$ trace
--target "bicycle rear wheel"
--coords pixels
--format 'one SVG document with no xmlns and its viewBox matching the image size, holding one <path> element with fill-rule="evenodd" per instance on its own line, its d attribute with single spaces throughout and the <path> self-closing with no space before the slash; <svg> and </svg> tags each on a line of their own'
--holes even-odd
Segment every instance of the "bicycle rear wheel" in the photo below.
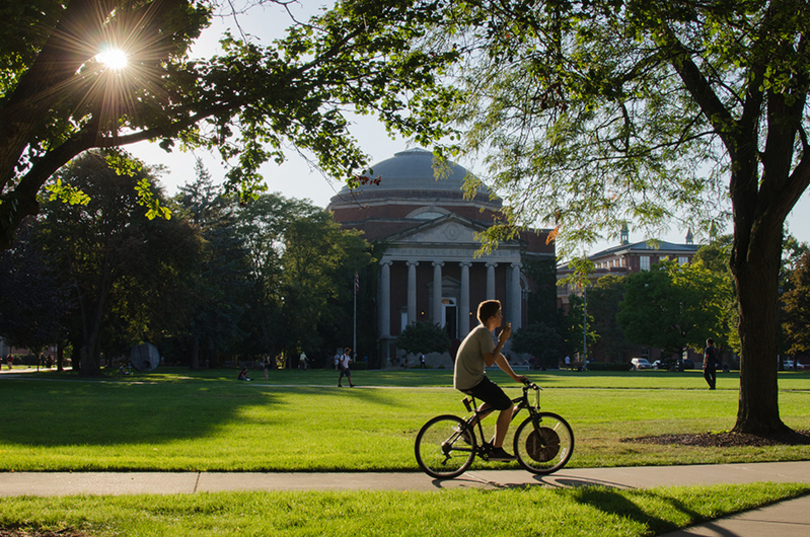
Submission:
<svg viewBox="0 0 810 537">
<path fill-rule="evenodd" d="M 415 453 L 417 462 L 422 470 L 429 475 L 436 478 L 454 478 L 461 474 L 468 469 L 474 459 L 476 447 L 476 441 L 474 433 L 468 429 L 465 421 L 457 416 L 449 415 L 442 415 L 429 420 L 421 429 L 417 435 L 415 445 Z"/>
<path fill-rule="evenodd" d="M 539 412 L 536 427 L 531 417 L 523 421 L 516 431 L 514 438 L 514 447 L 515 453 L 521 466 L 532 473 L 541 474 L 550 474 L 565 466 L 573 453 L 574 445 L 574 439 L 573 432 L 569 424 L 557 414 L 545 412 Z"/>
</svg>

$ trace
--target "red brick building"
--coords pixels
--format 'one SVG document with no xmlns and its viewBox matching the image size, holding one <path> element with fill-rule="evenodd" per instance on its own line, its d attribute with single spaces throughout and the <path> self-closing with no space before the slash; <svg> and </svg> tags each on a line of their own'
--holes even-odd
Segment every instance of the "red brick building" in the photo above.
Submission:
<svg viewBox="0 0 810 537">
<path fill-rule="evenodd" d="M 546 244 L 549 230 L 525 231 L 519 239 L 501 243 L 498 249 L 488 254 L 478 255 L 480 244 L 474 236 L 491 226 L 503 203 L 482 187 L 471 197 L 464 197 L 463 186 L 468 170 L 452 163 L 446 173 L 435 174 L 432 153 L 421 149 L 410 149 L 372 166 L 364 175 L 373 180 L 352 190 L 345 187 L 331 200 L 328 208 L 343 227 L 363 230 L 365 239 L 384 246 L 376 283 L 377 322 L 381 355 L 385 361 L 397 356 L 393 341 L 408 324 L 418 321 L 429 321 L 445 327 L 452 339 L 460 340 L 476 325 L 475 312 L 479 303 L 487 299 L 499 299 L 503 305 L 505 321 L 517 329 L 526 324 L 526 296 L 533 284 L 521 269 L 528 260 L 540 260 L 553 263 L 555 259 L 554 244 Z"/>
</svg>

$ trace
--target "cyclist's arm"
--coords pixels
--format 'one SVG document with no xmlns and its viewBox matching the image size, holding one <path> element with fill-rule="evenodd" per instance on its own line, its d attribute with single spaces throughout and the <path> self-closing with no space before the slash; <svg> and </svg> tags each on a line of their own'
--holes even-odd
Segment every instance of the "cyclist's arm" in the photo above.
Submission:
<svg viewBox="0 0 810 537">
<path fill-rule="evenodd" d="M 499 358 L 504 358 L 501 351 L 506 341 L 500 342 L 496 345 L 491 353 L 483 353 L 484 360 L 488 368 L 489 367 L 499 362 Z"/>
<path fill-rule="evenodd" d="M 506 327 L 501 332 L 498 337 L 498 343 L 494 348 L 492 352 L 486 352 L 482 354 L 486 365 L 489 367 L 497 363 L 499 357 L 503 358 L 501 352 L 503 347 L 511 334 L 511 323 L 507 323 Z M 504 368 L 499 365 L 502 369 Z"/>
<path fill-rule="evenodd" d="M 517 375 L 513 370 L 510 365 L 508 361 L 503 354 L 499 354 L 495 362 L 500 368 L 512 378 L 515 382 L 522 383 L 526 378 L 522 375 Z"/>
</svg>

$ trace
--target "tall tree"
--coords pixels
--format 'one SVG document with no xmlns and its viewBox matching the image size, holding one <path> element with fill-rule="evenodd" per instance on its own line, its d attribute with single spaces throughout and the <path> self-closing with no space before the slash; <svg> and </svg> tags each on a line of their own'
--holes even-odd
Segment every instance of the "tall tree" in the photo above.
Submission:
<svg viewBox="0 0 810 537">
<path fill-rule="evenodd" d="M 27 0 L 23 2 L 3 2 L 0 13 L 0 249 L 7 248 L 21 219 L 40 210 L 37 198 L 49 177 L 78 154 L 92 148 L 114 148 L 145 140 L 159 140 L 168 151 L 177 140 L 186 146 L 203 146 L 218 150 L 224 159 L 235 163 L 228 176 L 228 187 L 246 197 L 259 188 L 258 166 L 270 159 L 283 160 L 285 144 L 311 153 L 324 170 L 345 180 L 365 165 L 365 157 L 347 131 L 346 109 L 353 107 L 361 113 L 376 113 L 385 121 L 417 136 L 433 134 L 430 126 L 409 115 L 404 101 L 411 89 L 432 84 L 446 55 L 422 53 L 409 44 L 421 31 L 416 23 L 435 17 L 435 10 L 406 1 L 351 0 L 307 23 L 292 26 L 287 36 L 266 47 L 244 39 L 224 36 L 222 56 L 190 60 L 187 51 L 210 21 L 214 8 L 234 5 L 222 0 Z M 118 47 L 129 59 L 125 68 L 104 63 L 99 53 L 106 47 Z M 288 0 L 257 0 L 251 4 L 276 4 L 282 9 Z M 416 99 L 407 103 L 412 110 L 421 106 Z"/>
<path fill-rule="evenodd" d="M 785 320 L 783 324 L 788 345 L 788 353 L 794 354 L 810 352 L 810 309 L 810 252 L 805 252 L 799 263 L 790 276 L 792 288 L 783 295 L 782 300 L 785 313 Z"/>
<path fill-rule="evenodd" d="M 36 223 L 32 218 L 23 223 L 20 230 L 19 239 L 11 249 L 0 252 L 0 298 L 0 335 L 13 345 L 37 352 L 44 346 L 60 342 L 65 338 L 62 321 L 71 305 L 68 281 L 62 278 L 56 268 L 58 264 L 50 257 L 42 254 L 36 243 Z"/>
<path fill-rule="evenodd" d="M 621 302 L 624 297 L 625 289 L 625 278 L 613 275 L 607 275 L 598 279 L 596 284 L 588 289 L 588 309 L 594 320 L 594 331 L 600 335 L 594 346 L 600 348 L 607 356 L 617 358 L 621 361 L 622 354 L 630 347 L 617 321 Z"/>
<path fill-rule="evenodd" d="M 195 164 L 195 180 L 181 187 L 176 200 L 201 235 L 202 241 L 199 263 L 181 275 L 180 301 L 188 307 L 188 315 L 179 317 L 173 324 L 175 337 L 179 343 L 174 358 L 187 362 L 192 369 L 199 369 L 204 362 L 217 363 L 219 355 L 232 352 L 246 334 L 241 325 L 252 294 L 248 253 L 244 238 L 238 234 L 236 200 L 222 196 L 200 160 Z"/>
<path fill-rule="evenodd" d="M 109 337 L 108 351 L 118 351 L 144 337 L 149 329 L 149 316 L 166 307 L 161 301 L 168 298 L 162 291 L 171 286 L 179 274 L 194 264 L 198 243 L 196 233 L 181 218 L 148 220 L 145 216 L 147 209 L 139 203 L 135 186 L 154 180 L 146 170 L 130 173 L 119 173 L 111 168 L 104 154 L 90 152 L 76 160 L 60 172 L 58 182 L 66 188 L 86 192 L 91 196 L 83 203 L 72 205 L 56 200 L 47 202 L 41 224 L 42 236 L 41 241 L 49 255 L 61 263 L 73 286 L 79 312 L 81 335 L 74 340 L 81 351 L 81 372 L 90 375 L 98 373 L 105 329 L 114 323 L 121 338 Z"/>
<path fill-rule="evenodd" d="M 659 348 L 680 357 L 687 347 L 702 349 L 707 338 L 716 336 L 722 315 L 718 279 L 705 269 L 691 265 L 678 265 L 676 261 L 667 261 L 654 265 L 650 270 L 629 275 L 625 279 L 626 291 L 618 313 L 617 320 L 626 338 L 635 344 Z"/>
<path fill-rule="evenodd" d="M 597 0 L 558 2 L 542 0 L 461 0 L 443 5 L 442 22 L 430 47 L 470 52 L 453 84 L 461 90 L 458 101 L 439 101 L 432 113 L 464 125 L 463 150 L 486 152 L 493 184 L 506 197 L 510 225 L 529 225 L 538 220 L 558 225 L 558 252 L 565 252 L 568 244 L 594 241 L 601 231 L 609 234 L 625 221 L 658 230 L 655 224 L 680 216 L 701 223 L 693 228 L 708 229 L 730 206 L 734 237 L 729 262 L 738 294 L 741 355 L 740 397 L 735 432 L 766 434 L 787 430 L 779 416 L 777 376 L 778 282 L 783 225 L 788 214 L 810 184 L 810 143 L 807 136 L 810 77 L 810 4 L 805 0 L 768 0 L 709 2 L 693 0 Z M 508 225 L 491 230 L 490 238 L 496 241 L 511 230 Z"/>
<path fill-rule="evenodd" d="M 311 357 L 323 352 L 324 333 L 331 332 L 331 324 L 338 322 L 346 324 L 347 315 L 335 314 L 335 304 L 351 302 L 349 290 L 353 284 L 353 271 L 363 271 L 371 261 L 367 245 L 355 231 L 342 230 L 329 213 L 306 201 L 286 199 L 277 194 L 265 194 L 238 211 L 237 233 L 244 238 L 249 258 L 254 289 L 251 300 L 251 323 L 256 336 L 253 343 L 259 353 L 286 351 L 291 355 L 304 351 Z"/>
<path fill-rule="evenodd" d="M 730 269 L 729 262 L 732 243 L 732 237 L 727 235 L 718 238 L 698 249 L 692 263 L 707 270 L 716 277 L 721 311 L 721 321 L 716 333 L 713 337 L 720 356 L 727 351 L 740 352 L 740 343 L 738 327 L 739 323 L 739 305 L 735 291 L 733 276 Z"/>
</svg>

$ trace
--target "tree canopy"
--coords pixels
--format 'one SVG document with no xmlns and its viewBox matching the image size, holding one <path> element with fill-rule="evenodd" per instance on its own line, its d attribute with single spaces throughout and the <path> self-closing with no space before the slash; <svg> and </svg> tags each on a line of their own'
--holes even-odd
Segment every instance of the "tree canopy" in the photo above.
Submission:
<svg viewBox="0 0 810 537">
<path fill-rule="evenodd" d="M 626 338 L 635 344 L 660 348 L 679 357 L 687 347 L 702 351 L 707 338 L 717 336 L 723 315 L 720 279 L 698 265 L 678 265 L 676 261 L 667 261 L 655 265 L 648 271 L 631 274 L 625 278 L 625 292 L 617 320 Z"/>
<path fill-rule="evenodd" d="M 810 252 L 805 252 L 790 277 L 792 288 L 783 295 L 782 299 L 785 312 L 785 321 L 783 325 L 789 347 L 788 352 L 792 354 L 805 353 L 810 351 L 810 308 Z"/>
<path fill-rule="evenodd" d="M 76 301 L 73 341 L 75 351 L 82 350 L 81 365 L 83 374 L 95 374 L 99 371 L 102 346 L 110 356 L 127 351 L 131 345 L 168 326 L 171 314 L 180 315 L 174 306 L 176 277 L 192 269 L 199 261 L 200 241 L 196 230 L 184 219 L 146 219 L 146 208 L 139 206 L 136 186 L 152 179 L 147 168 L 132 174 L 119 174 L 110 167 L 103 154 L 90 151 L 60 171 L 59 180 L 65 187 L 86 193 L 85 203 L 71 205 L 55 200 L 46 201 L 42 217 L 38 222 L 39 236 L 37 240 L 54 265 L 60 268 L 62 281 L 69 281 Z"/>
<path fill-rule="evenodd" d="M 740 402 L 735 432 L 766 434 L 786 430 L 779 417 L 776 366 L 778 319 L 778 276 L 784 220 L 810 183 L 808 88 L 810 84 L 810 4 L 804 0 L 701 1 L 687 0 L 596 0 L 561 2 L 541 0 L 461 0 L 441 5 L 443 15 L 430 44 L 438 51 L 458 50 L 464 59 L 452 81 L 460 95 L 444 110 L 431 111 L 464 131 L 457 150 L 483 153 L 490 181 L 505 198 L 507 222 L 488 231 L 491 245 L 523 226 L 545 221 L 555 226 L 559 252 L 571 251 L 571 244 L 591 242 L 603 235 L 615 236 L 624 224 L 649 230 L 649 238 L 677 217 L 693 222 L 695 231 L 708 230 L 715 221 L 721 229 L 729 216 L 734 229 L 730 265 L 738 293 L 741 358 Z"/>
<path fill-rule="evenodd" d="M 311 152 L 319 165 L 333 176 L 348 179 L 365 164 L 365 156 L 348 132 L 347 110 L 379 115 L 386 123 L 420 138 L 432 135 L 430 124 L 409 113 L 434 104 L 407 97 L 414 88 L 432 85 L 443 61 L 455 53 L 429 54 L 410 46 L 425 31 L 416 24 L 435 19 L 430 6 L 398 1 L 355 0 L 338 3 L 333 10 L 305 24 L 293 25 L 286 36 L 267 46 L 225 35 L 222 55 L 204 59 L 189 59 L 189 48 L 209 24 L 214 9 L 225 0 L 34 0 L 5 3 L 0 8 L 0 226 L 0 248 L 7 248 L 21 219 L 39 211 L 38 198 L 51 175 L 81 152 L 94 148 L 116 148 L 144 140 L 158 140 L 167 151 L 176 145 L 210 147 L 232 164 L 226 187 L 247 197 L 262 187 L 258 167 L 269 160 L 283 161 L 285 145 Z M 120 49 L 129 59 L 125 69 L 104 64 L 98 55 L 106 46 Z M 69 200 L 72 193 L 52 184 L 51 191 Z M 151 215 L 161 212 L 154 197 L 150 201 Z M 283 0 L 258 0 L 255 4 L 285 4 Z"/>
</svg>

